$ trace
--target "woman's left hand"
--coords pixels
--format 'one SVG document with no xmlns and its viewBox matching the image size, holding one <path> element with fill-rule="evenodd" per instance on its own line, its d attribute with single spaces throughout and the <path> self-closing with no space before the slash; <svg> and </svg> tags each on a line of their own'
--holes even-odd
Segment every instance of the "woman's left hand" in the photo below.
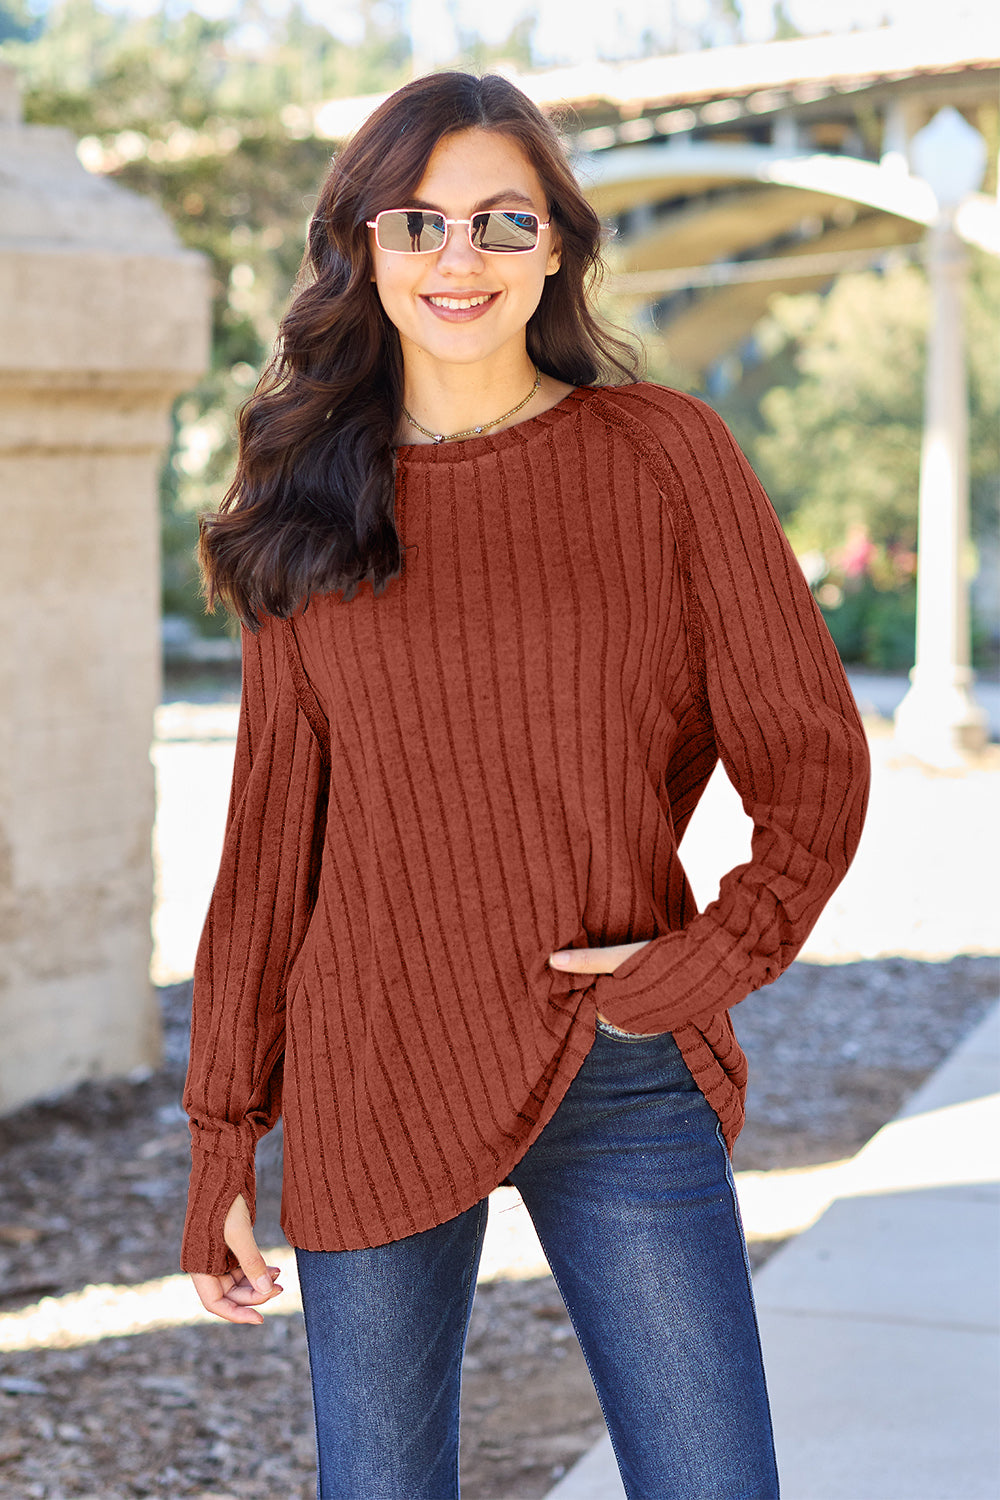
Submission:
<svg viewBox="0 0 1000 1500">
<path fill-rule="evenodd" d="M 594 948 L 574 948 L 551 953 L 549 959 L 549 965 L 561 971 L 598 974 L 611 973 L 629 957 L 647 945 L 650 939 L 634 943 Z M 598 1011 L 598 1019 L 606 1021 L 605 1017 Z"/>
<path fill-rule="evenodd" d="M 599 974 L 611 973 L 628 958 L 645 946 L 651 939 L 638 942 L 598 948 L 573 948 L 551 953 L 548 962 L 552 967 L 562 971 Z"/>
</svg>

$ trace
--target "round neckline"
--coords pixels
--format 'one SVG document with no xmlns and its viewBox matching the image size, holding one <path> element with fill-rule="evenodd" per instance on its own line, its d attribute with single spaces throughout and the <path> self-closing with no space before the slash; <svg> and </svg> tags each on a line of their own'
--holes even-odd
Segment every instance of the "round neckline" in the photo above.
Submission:
<svg viewBox="0 0 1000 1500">
<path fill-rule="evenodd" d="M 483 456 L 515 443 L 524 443 L 536 434 L 572 415 L 585 400 L 602 387 L 592 386 L 577 386 L 545 411 L 514 424 L 498 433 L 449 442 L 397 445 L 394 450 L 398 459 L 407 464 L 427 462 L 436 463 L 456 463 Z"/>
</svg>

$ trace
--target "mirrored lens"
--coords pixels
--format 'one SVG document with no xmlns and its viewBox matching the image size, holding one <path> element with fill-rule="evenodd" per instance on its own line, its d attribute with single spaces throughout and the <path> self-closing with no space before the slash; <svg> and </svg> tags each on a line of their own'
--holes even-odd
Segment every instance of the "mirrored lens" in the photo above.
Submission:
<svg viewBox="0 0 1000 1500">
<path fill-rule="evenodd" d="M 448 222 L 443 214 L 431 211 L 402 209 L 381 211 L 376 217 L 376 242 L 382 250 L 400 253 L 432 253 L 442 248 L 446 238 Z M 472 243 L 478 250 L 494 253 L 515 253 L 534 250 L 538 242 L 539 220 L 534 213 L 496 210 L 474 214 L 469 227 Z"/>
<path fill-rule="evenodd" d="M 537 244 L 539 222 L 535 214 L 514 212 L 492 211 L 473 215 L 471 229 L 471 238 L 475 247 L 488 252 L 509 253 L 533 250 Z"/>
<path fill-rule="evenodd" d="M 379 213 L 376 219 L 376 240 L 380 248 L 386 251 L 420 253 L 438 251 L 445 242 L 446 224 L 444 215 L 428 211 L 410 210 L 392 210 Z"/>
</svg>

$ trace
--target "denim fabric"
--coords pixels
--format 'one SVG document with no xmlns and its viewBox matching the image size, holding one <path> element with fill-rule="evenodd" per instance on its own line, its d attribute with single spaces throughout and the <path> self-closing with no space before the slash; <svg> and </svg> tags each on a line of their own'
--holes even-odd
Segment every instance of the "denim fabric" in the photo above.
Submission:
<svg viewBox="0 0 1000 1500">
<path fill-rule="evenodd" d="M 632 1038 L 600 1024 L 592 1050 L 550 1123 L 511 1174 L 535 1225 L 585 1354 L 605 1415 L 629 1500 L 776 1500 L 779 1489 L 746 1250 L 729 1162 L 715 1116 L 694 1082 L 670 1034 Z M 458 1494 L 458 1407 L 461 1359 L 486 1219 L 485 1202 L 439 1227 L 369 1251 L 297 1252 L 312 1371 L 320 1465 L 319 1500 L 453 1500 Z"/>
<path fill-rule="evenodd" d="M 596 1031 L 616 1040 L 628 1042 L 643 1041 L 649 1040 L 651 1034 L 636 1033 L 623 1030 L 599 1015 L 596 1021 Z"/>
</svg>

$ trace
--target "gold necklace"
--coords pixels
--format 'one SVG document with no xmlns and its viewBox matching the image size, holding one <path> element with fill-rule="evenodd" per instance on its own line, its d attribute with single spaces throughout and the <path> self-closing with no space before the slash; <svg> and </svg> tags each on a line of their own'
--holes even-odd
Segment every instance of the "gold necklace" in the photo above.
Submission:
<svg viewBox="0 0 1000 1500">
<path fill-rule="evenodd" d="M 540 371 L 535 366 L 535 378 L 532 388 L 525 397 L 507 412 L 493 420 L 468 429 L 449 434 L 435 433 L 419 423 L 405 407 L 402 408 L 404 417 L 417 430 L 436 444 L 458 440 L 481 434 L 506 421 L 526 406 L 540 388 L 541 378 Z"/>
</svg>

